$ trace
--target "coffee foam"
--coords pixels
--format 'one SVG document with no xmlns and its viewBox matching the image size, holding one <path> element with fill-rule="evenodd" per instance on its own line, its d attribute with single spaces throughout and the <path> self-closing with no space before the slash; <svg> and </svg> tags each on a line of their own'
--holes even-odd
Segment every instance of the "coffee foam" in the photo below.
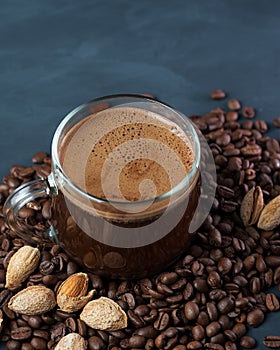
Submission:
<svg viewBox="0 0 280 350">
<path fill-rule="evenodd" d="M 155 113 L 138 108 L 126 107 L 118 107 L 105 110 L 89 116 L 72 128 L 66 136 L 60 148 L 60 160 L 63 168 L 68 177 L 80 188 L 97 197 L 113 200 L 126 200 L 133 201 L 153 198 L 167 192 L 182 181 L 191 168 L 194 160 L 194 155 L 189 140 L 183 131 L 173 122 Z"/>
</svg>

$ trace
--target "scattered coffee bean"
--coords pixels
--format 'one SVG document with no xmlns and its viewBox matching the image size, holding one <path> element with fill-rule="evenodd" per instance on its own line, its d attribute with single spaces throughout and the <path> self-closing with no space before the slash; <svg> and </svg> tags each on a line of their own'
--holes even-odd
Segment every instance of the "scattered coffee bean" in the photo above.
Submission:
<svg viewBox="0 0 280 350">
<path fill-rule="evenodd" d="M 226 92 L 224 92 L 224 91 L 220 89 L 215 89 L 217 90 L 213 90 L 210 95 L 211 99 L 216 100 L 221 100 L 225 98 L 226 96 Z"/>
<path fill-rule="evenodd" d="M 242 116 L 246 118 L 249 118 L 250 119 L 255 117 L 255 111 L 253 107 L 245 106 L 243 106 L 242 109 Z M 244 128 L 244 123 L 243 126 Z"/>
<path fill-rule="evenodd" d="M 269 311 L 278 311 L 280 307 L 279 305 L 279 301 L 277 297 L 274 293 L 268 293 L 266 296 L 266 306 Z"/>
<path fill-rule="evenodd" d="M 241 107 L 241 106 L 240 102 L 236 99 L 230 99 L 227 101 L 227 105 L 229 109 L 235 111 L 240 109 Z"/>
<path fill-rule="evenodd" d="M 275 117 L 277 118 L 274 118 L 272 122 L 273 126 L 277 127 L 275 128 L 280 128 L 280 117 Z"/>
<path fill-rule="evenodd" d="M 280 336 L 275 336 L 271 335 L 273 336 L 265 336 L 263 340 L 263 343 L 266 347 L 275 349 L 279 349 L 280 347 Z"/>
</svg>

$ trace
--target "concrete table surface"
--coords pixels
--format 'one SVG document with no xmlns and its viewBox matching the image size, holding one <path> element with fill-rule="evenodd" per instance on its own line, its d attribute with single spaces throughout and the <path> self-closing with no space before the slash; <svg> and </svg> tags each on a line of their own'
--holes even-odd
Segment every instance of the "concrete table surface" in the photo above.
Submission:
<svg viewBox="0 0 280 350">
<path fill-rule="evenodd" d="M 147 0 L 135 1 L 124 0 L 114 1 L 94 0 L 28 1 L 10 0 L 1 2 L 0 15 L 0 177 L 4 176 L 12 164 L 28 165 L 33 154 L 40 150 L 49 151 L 53 133 L 60 120 L 74 107 L 93 98 L 114 93 L 152 93 L 186 114 L 204 113 L 220 104 L 210 100 L 208 93 L 213 89 L 222 87 L 233 97 L 240 97 L 243 103 L 257 107 L 259 116 L 269 121 L 280 113 L 280 23 L 279 19 L 280 2 L 276 0 L 236 0 L 231 2 L 219 0 L 206 1 L 174 0 L 151 1 Z M 259 340 L 258 349 L 265 349 L 261 342 L 264 335 L 279 334 L 280 313 L 270 313 L 262 327 L 249 331 Z"/>
</svg>

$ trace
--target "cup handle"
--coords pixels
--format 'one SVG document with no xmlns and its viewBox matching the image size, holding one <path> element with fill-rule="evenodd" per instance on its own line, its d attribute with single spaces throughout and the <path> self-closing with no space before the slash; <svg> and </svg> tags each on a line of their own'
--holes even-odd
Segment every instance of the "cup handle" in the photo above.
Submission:
<svg viewBox="0 0 280 350">
<path fill-rule="evenodd" d="M 21 224 L 18 219 L 18 213 L 21 208 L 29 202 L 37 198 L 48 195 L 57 195 L 57 188 L 54 181 L 52 173 L 46 178 L 42 178 L 31 181 L 22 185 L 9 195 L 4 205 L 3 210 L 4 216 L 7 224 L 11 230 L 26 241 L 38 243 L 38 238 L 36 238 L 35 232 L 31 230 L 31 226 Z"/>
</svg>

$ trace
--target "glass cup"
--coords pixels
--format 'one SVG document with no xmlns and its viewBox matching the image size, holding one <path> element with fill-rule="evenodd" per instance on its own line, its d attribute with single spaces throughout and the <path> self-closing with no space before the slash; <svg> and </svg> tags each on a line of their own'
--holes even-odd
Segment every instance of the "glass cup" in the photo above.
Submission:
<svg viewBox="0 0 280 350">
<path fill-rule="evenodd" d="M 11 194 L 5 203 L 4 210 L 7 222 L 11 229 L 24 239 L 33 243 L 49 237 L 62 247 L 73 259 L 90 271 L 112 278 L 140 278 L 162 270 L 175 261 L 189 248 L 194 232 L 190 232 L 189 228 L 198 204 L 200 193 L 200 170 L 201 150 L 198 134 L 190 120 L 183 115 L 162 102 L 138 95 L 113 95 L 93 100 L 76 108 L 65 117 L 57 128 L 53 138 L 51 151 L 52 165 L 51 174 L 47 177 L 24 184 Z M 179 183 L 175 184 L 169 191 L 153 198 L 133 201 L 122 199 L 102 198 L 92 195 L 72 178 L 71 171 L 66 172 L 61 161 L 61 155 L 67 134 L 86 121 L 89 116 L 109 112 L 112 117 L 112 122 L 107 123 L 107 132 L 112 130 L 115 126 L 115 119 L 114 114 L 119 108 L 124 109 L 130 108 L 139 110 L 149 118 L 140 122 L 154 123 L 153 117 L 154 113 L 170 123 L 186 137 L 194 155 L 193 162 L 190 169 Z M 50 229 L 40 237 L 29 227 L 25 227 L 18 217 L 18 211 L 29 202 L 35 199 L 46 195 L 52 198 L 52 216 Z M 77 162 L 76 172 L 83 178 L 85 174 L 85 167 L 79 164 L 82 154 L 78 152 L 73 158 L 73 163 Z M 169 163 L 166 159 L 157 159 L 168 174 Z M 161 141 L 155 140 L 153 144 L 149 144 L 147 158 L 152 148 L 153 152 Z M 92 117 L 91 127 L 95 127 L 95 121 Z M 143 142 L 152 142 L 144 139 Z"/>
</svg>

